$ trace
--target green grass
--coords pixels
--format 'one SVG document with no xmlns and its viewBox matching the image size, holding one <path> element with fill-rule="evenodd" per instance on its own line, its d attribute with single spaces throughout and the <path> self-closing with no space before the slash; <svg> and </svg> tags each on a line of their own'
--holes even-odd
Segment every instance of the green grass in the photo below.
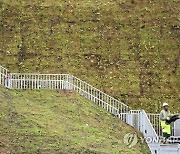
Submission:
<svg viewBox="0 0 180 154">
<path fill-rule="evenodd" d="M 96 1 L 78 0 L 80 1 L 49 0 L 45 1 L 41 0 L 36 0 L 29 2 L 22 0 L 15 1 L 9 0 L 2 0 L 0 3 L 0 31 L 2 35 L 0 37 L 0 64 L 8 68 L 13 72 L 54 73 L 69 73 L 82 79 L 111 95 L 121 100 L 134 109 L 144 109 L 148 112 L 159 112 L 164 101 L 169 103 L 173 112 L 180 112 L 179 89 L 179 54 L 179 31 L 179 21 L 178 23 L 179 4 L 179 0 L 161 0 L 157 1 L 149 0 L 140 1 L 136 0 L 130 0 L 112 1 L 108 0 Z"/>
<path fill-rule="evenodd" d="M 54 153 L 52 154 L 61 153 L 93 153 L 112 154 L 123 153 L 132 154 L 149 153 L 147 145 L 139 143 L 135 146 L 131 148 L 127 147 L 123 140 L 125 134 L 135 132 L 133 128 L 127 125 L 111 115 L 101 108 L 81 97 L 80 95 L 72 92 L 41 90 L 27 90 L 23 91 L 15 90 L 11 91 L 0 87 L 0 152 L 6 153 L 10 152 L 19 154 L 22 153 Z M 138 136 L 142 136 L 141 133 L 137 132 Z"/>
</svg>

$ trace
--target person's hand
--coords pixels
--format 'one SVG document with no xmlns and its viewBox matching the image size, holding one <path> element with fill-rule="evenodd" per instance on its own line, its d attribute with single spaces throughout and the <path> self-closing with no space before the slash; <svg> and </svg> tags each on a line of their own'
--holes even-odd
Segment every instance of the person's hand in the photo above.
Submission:
<svg viewBox="0 0 180 154">
<path fill-rule="evenodd" d="M 165 118 L 168 120 L 170 120 L 170 117 Z"/>
</svg>

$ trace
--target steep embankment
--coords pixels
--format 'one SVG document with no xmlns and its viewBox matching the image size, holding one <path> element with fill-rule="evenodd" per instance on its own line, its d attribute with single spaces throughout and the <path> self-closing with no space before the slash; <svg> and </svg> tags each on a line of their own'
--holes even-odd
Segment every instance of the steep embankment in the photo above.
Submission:
<svg viewBox="0 0 180 154">
<path fill-rule="evenodd" d="M 135 147 L 129 148 L 123 142 L 124 135 L 128 133 L 135 133 L 134 129 L 120 121 L 102 109 L 78 95 L 72 92 L 54 91 L 48 91 L 44 90 L 36 91 L 10 91 L 0 87 L 0 153 L 5 154 L 10 152 L 19 154 L 22 153 L 30 154 L 34 153 L 58 153 L 66 154 L 69 153 L 92 153 L 97 154 L 103 153 L 109 154 L 114 153 L 143 154 L 148 153 L 147 145 L 138 143 Z M 141 136 L 139 132 L 136 133 Z"/>
<path fill-rule="evenodd" d="M 12 70 L 18 72 L 30 72 L 69 73 L 73 74 L 108 93 L 118 98 L 135 109 L 145 109 L 150 112 L 159 112 L 162 102 L 166 101 L 170 103 L 173 111 L 180 111 L 179 88 L 179 60 L 180 56 L 179 49 L 179 26 L 178 9 L 180 5 L 178 0 L 161 0 L 157 1 L 151 0 L 113 0 L 115 1 L 104 0 L 98 1 L 94 0 L 88 1 L 80 0 L 76 1 L 72 0 L 66 1 L 62 0 L 40 1 L 42 0 L 28 2 L 24 0 L 15 1 L 7 0 L 1 0 L 0 5 L 0 63 Z"/>
</svg>

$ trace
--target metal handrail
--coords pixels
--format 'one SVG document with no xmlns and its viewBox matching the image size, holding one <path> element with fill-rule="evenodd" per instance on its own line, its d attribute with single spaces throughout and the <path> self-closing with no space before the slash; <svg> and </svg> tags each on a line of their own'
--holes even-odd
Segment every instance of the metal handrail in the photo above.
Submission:
<svg viewBox="0 0 180 154">
<path fill-rule="evenodd" d="M 112 106 L 118 110 L 119 110 L 120 113 L 127 113 L 128 111 L 128 106 L 125 104 L 116 99 L 101 91 L 87 83 L 74 76 L 69 76 L 69 82 L 71 87 L 72 85 L 73 90 L 74 90 L 80 93 L 85 92 L 86 94 L 91 96 L 94 95 L 94 98 L 99 98 L 94 100 L 95 102 L 99 100 L 103 100 L 101 101 L 105 102 L 111 106 Z M 87 98 L 89 98 L 88 95 Z"/>
</svg>

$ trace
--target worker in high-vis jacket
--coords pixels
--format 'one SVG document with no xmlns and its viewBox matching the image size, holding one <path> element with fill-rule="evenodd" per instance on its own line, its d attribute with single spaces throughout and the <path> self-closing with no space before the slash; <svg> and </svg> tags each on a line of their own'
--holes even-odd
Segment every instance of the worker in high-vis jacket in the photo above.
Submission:
<svg viewBox="0 0 180 154">
<path fill-rule="evenodd" d="M 168 139 L 171 135 L 171 124 L 170 124 L 165 121 L 170 120 L 171 113 L 170 112 L 168 108 L 168 103 L 163 103 L 163 108 L 161 112 L 160 113 L 161 126 L 163 135 L 164 140 L 165 139 L 163 143 L 167 143 L 168 141 Z"/>
</svg>

